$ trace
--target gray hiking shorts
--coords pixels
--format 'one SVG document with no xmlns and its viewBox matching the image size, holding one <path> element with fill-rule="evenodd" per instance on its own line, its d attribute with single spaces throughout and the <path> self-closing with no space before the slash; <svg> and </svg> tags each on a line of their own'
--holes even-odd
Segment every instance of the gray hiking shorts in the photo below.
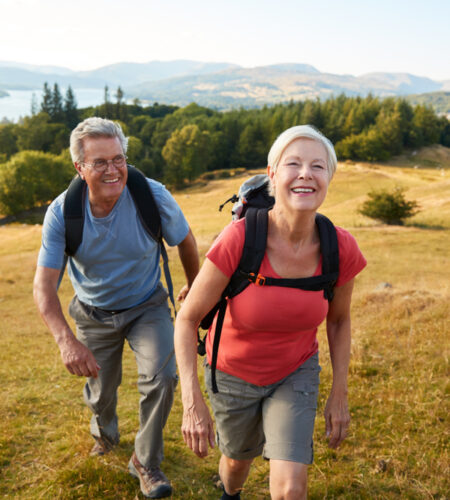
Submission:
<svg viewBox="0 0 450 500">
<path fill-rule="evenodd" d="M 320 368 L 317 353 L 301 365 L 298 369 L 277 383 L 264 386 L 253 385 L 239 378 L 217 370 L 216 377 L 219 393 L 213 394 L 211 384 L 211 370 L 209 365 L 205 363 L 205 380 L 215 418 L 218 444 L 221 451 L 227 457 L 238 460 L 251 459 L 262 454 L 264 458 L 291 461 L 310 465 L 313 460 L 313 435 L 317 404 Z"/>
</svg>

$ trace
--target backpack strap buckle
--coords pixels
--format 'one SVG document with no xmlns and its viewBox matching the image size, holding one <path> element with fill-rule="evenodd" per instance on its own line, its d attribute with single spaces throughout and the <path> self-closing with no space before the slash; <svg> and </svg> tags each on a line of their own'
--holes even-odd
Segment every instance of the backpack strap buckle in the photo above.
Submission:
<svg viewBox="0 0 450 500">
<path fill-rule="evenodd" d="M 248 276 L 249 281 L 257 285 L 258 286 L 264 286 L 266 283 L 266 278 L 262 275 L 253 273 L 249 273 Z"/>
</svg>

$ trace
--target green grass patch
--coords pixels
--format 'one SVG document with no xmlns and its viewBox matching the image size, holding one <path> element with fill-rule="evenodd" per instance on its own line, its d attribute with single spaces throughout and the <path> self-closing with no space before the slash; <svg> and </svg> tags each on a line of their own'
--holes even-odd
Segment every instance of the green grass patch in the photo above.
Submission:
<svg viewBox="0 0 450 500">
<path fill-rule="evenodd" d="M 322 212 L 353 233 L 368 261 L 368 266 L 356 281 L 352 310 L 353 320 L 352 358 L 349 381 L 349 398 L 352 420 L 349 437 L 338 451 L 328 449 L 324 435 L 323 409 L 331 383 L 331 371 L 324 327 L 319 330 L 320 356 L 323 369 L 315 434 L 315 461 L 309 471 L 309 499 L 447 499 L 449 495 L 449 409 L 448 357 L 449 277 L 448 258 L 450 223 L 450 190 L 448 171 L 392 166 L 348 163 L 339 167 Z M 62 365 L 57 347 L 38 315 L 32 300 L 32 284 L 41 231 L 38 225 L 14 224 L 0 227 L 0 375 L 2 382 L 0 405 L 0 497 L 11 499 L 55 499 L 142 498 L 137 481 L 127 473 L 127 467 L 138 425 L 138 392 L 136 386 L 136 368 L 132 352 L 127 347 L 124 354 L 123 382 L 119 392 L 119 413 L 121 441 L 115 452 L 101 458 L 89 457 L 92 440 L 89 434 L 89 413 L 82 400 L 83 380 L 69 375 Z M 216 488 L 219 453 L 216 448 L 206 460 L 197 459 L 185 446 L 180 433 L 182 411 L 179 390 L 165 431 L 165 459 L 162 466 L 174 485 L 174 499 L 218 499 L 221 493 Z M 216 178 L 206 184 L 175 194 L 195 233 L 202 257 L 221 228 L 230 221 L 229 208 L 220 213 L 217 207 L 237 190 L 243 179 L 240 174 L 226 179 Z M 390 188 L 396 185 L 404 186 L 407 198 L 418 200 L 422 211 L 404 227 L 389 227 L 365 218 L 356 211 L 370 188 Z M 256 459 L 242 498 L 269 499 L 268 462 Z M 174 249 L 170 249 L 172 273 L 176 290 L 183 284 L 183 274 Z M 60 294 L 65 311 L 73 293 L 66 276 Z M 380 283 L 389 283 L 391 287 L 383 288 Z"/>
</svg>

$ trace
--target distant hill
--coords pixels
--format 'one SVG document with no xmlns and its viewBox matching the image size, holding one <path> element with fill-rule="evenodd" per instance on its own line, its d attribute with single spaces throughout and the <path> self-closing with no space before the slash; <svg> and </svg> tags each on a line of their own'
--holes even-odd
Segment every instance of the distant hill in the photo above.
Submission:
<svg viewBox="0 0 450 500">
<path fill-rule="evenodd" d="M 74 88 L 102 88 L 106 85 L 111 87 L 136 85 L 143 82 L 193 74 L 200 75 L 219 71 L 238 66 L 227 63 L 208 63 L 185 60 L 178 60 L 174 61 L 154 61 L 146 63 L 136 63 L 126 62 L 110 65 L 89 71 L 73 71 L 66 68 L 47 66 L 42 67 L 19 63 L 0 62 L 0 89 L 10 90 L 30 89 L 28 90 L 41 89 L 45 81 L 51 84 L 55 82 L 63 86 L 70 85 Z"/>
<path fill-rule="evenodd" d="M 373 94 L 378 96 L 401 95 L 433 91 L 441 89 L 441 84 L 430 79 L 407 74 L 373 73 L 357 77 L 350 75 L 341 75 L 322 73 L 311 66 L 290 64 L 248 68 L 234 68 L 211 74 L 180 77 L 144 83 L 125 89 L 129 94 L 151 102 L 158 101 L 182 106 L 194 101 L 201 105 L 212 106 L 222 109 L 239 106 L 259 106 L 292 100 L 299 100 L 319 98 L 323 99 L 343 93 L 348 96 Z"/>
<path fill-rule="evenodd" d="M 0 91 L 0 98 L 3 97 L 5 97 L 9 95 L 8 92 L 1 90 Z"/>
<path fill-rule="evenodd" d="M 64 87 L 70 85 L 74 88 L 102 88 L 107 84 L 112 91 L 120 85 L 128 98 L 138 98 L 147 103 L 161 102 L 183 106 L 194 101 L 201 105 L 221 109 L 236 107 L 254 107 L 297 100 L 320 98 L 325 99 L 333 95 L 364 96 L 370 93 L 381 97 L 390 96 L 443 92 L 450 90 L 450 81 L 438 82 L 428 78 L 404 73 L 371 73 L 359 76 L 322 73 L 310 65 L 293 63 L 247 68 L 228 63 L 209 63 L 186 60 L 154 61 L 146 63 L 123 62 L 102 67 L 94 70 L 77 72 L 64 68 L 49 66 L 38 66 L 0 61 L 0 89 L 41 89 L 46 80 L 51 85 L 55 82 Z"/>
<path fill-rule="evenodd" d="M 442 92 L 435 92 L 420 94 L 415 94 L 407 96 L 407 100 L 413 105 L 420 104 L 424 104 L 429 105 L 433 107 L 437 113 L 443 114 L 450 115 L 450 91 L 445 92 L 441 91 Z"/>
<path fill-rule="evenodd" d="M 0 71 L 3 72 L 5 67 L 16 68 L 27 70 L 31 72 L 41 73 L 46 74 L 69 75 L 75 73 L 73 70 L 67 68 L 56 66 L 47 66 L 33 65 L 24 63 L 7 61 L 0 61 Z"/>
<path fill-rule="evenodd" d="M 184 60 L 177 60 L 175 61 L 155 61 L 147 63 L 131 63 L 127 62 L 115 64 L 103 67 L 90 71 L 77 73 L 82 77 L 98 79 L 102 79 L 110 85 L 119 86 L 127 86 L 174 77 L 185 77 L 193 74 L 198 75 L 203 75 L 220 71 L 237 66 L 227 63 L 207 63 Z"/>
<path fill-rule="evenodd" d="M 85 78 L 79 77 L 77 73 L 67 74 L 47 73 L 16 67 L 6 67 L 0 67 L 0 89 L 5 90 L 29 90 L 42 89 L 44 82 L 48 82 L 52 86 L 55 81 L 61 86 L 67 87 L 69 84 L 74 88 L 102 88 L 105 84 L 105 80 L 92 78 Z"/>
</svg>

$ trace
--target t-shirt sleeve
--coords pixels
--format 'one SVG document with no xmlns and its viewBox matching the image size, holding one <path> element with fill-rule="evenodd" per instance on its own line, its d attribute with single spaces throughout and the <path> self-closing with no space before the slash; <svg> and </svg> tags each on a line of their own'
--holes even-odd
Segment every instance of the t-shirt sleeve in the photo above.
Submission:
<svg viewBox="0 0 450 500">
<path fill-rule="evenodd" d="M 169 191 L 160 183 L 151 179 L 147 179 L 160 212 L 163 238 L 167 242 L 169 246 L 175 246 L 181 243 L 187 236 L 189 229 L 188 223 L 181 209 Z"/>
<path fill-rule="evenodd" d="M 367 262 L 360 249 L 354 237 L 347 231 L 341 228 L 336 227 L 339 249 L 339 277 L 335 286 L 341 286 L 348 282 L 364 269 L 367 263 Z"/>
<path fill-rule="evenodd" d="M 236 221 L 232 221 L 228 226 L 227 225 L 216 239 L 208 252 L 207 251 L 206 257 L 212 262 L 227 276 L 231 278 L 232 275 L 237 268 L 242 254 L 245 236 L 245 219 L 241 219 Z"/>
<path fill-rule="evenodd" d="M 61 269 L 64 261 L 65 241 L 65 227 L 63 215 L 63 205 L 65 192 L 51 203 L 45 214 L 42 231 L 42 238 L 37 265 L 57 269 Z"/>
</svg>

